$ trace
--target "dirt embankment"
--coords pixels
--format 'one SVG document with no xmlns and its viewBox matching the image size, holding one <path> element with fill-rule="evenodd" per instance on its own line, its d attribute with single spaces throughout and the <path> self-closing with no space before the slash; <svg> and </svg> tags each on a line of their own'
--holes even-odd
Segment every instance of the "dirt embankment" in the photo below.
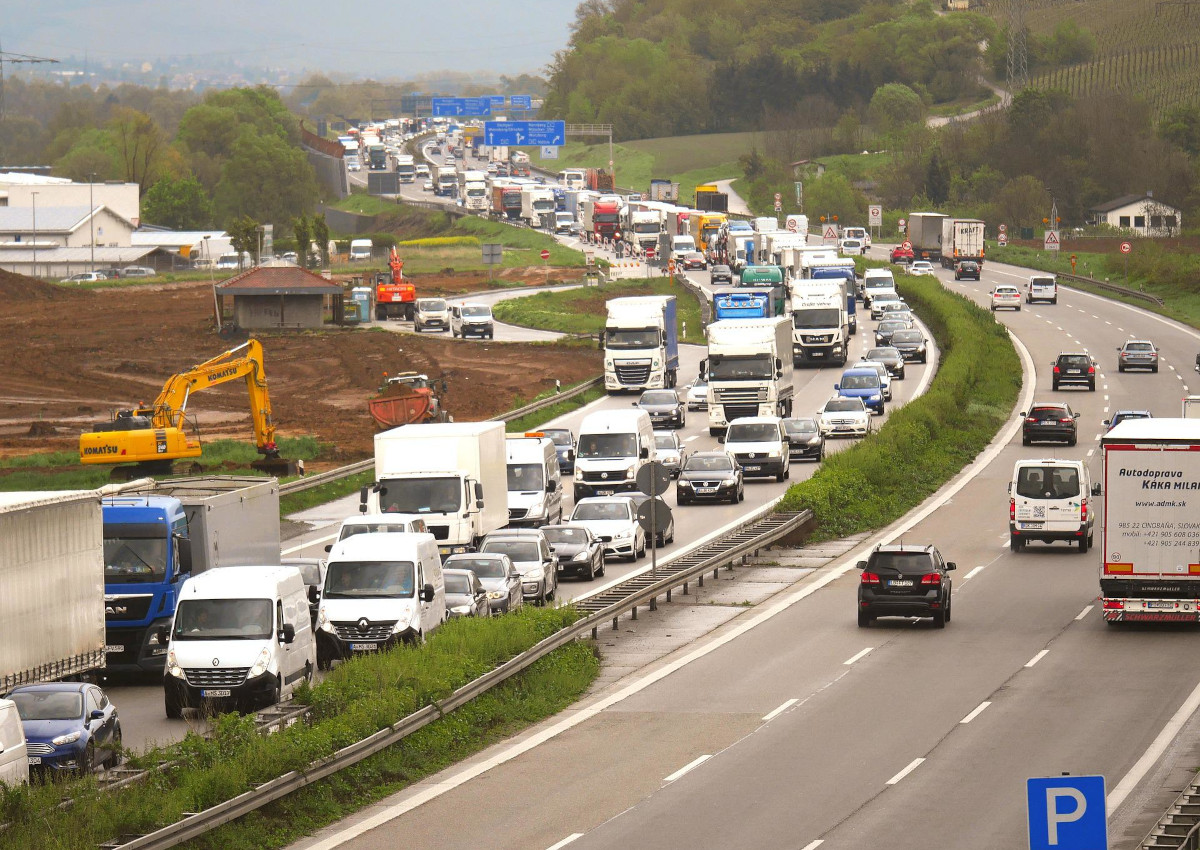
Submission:
<svg viewBox="0 0 1200 850">
<path fill-rule="evenodd" d="M 77 449 L 79 433 L 117 409 L 153 400 L 167 378 L 238 344 L 214 333 L 212 288 L 205 282 L 81 292 L 0 271 L 0 318 L 6 331 L 0 392 L 0 455 Z M 324 460 L 336 462 L 371 454 L 374 429 L 365 401 L 380 387 L 385 372 L 418 371 L 449 384 L 442 405 L 459 421 L 481 420 L 514 407 L 517 398 L 528 400 L 560 380 L 564 385 L 591 377 L 600 371 L 598 351 L 563 346 L 504 343 L 466 343 L 448 339 L 331 327 L 324 330 L 255 333 L 263 345 L 273 410 L 280 437 L 314 435 L 335 447 Z M 246 391 L 242 382 L 232 382 L 196 395 L 187 406 L 206 440 L 221 437 L 252 439 Z M 417 279 L 424 292 L 465 292 L 482 288 L 471 275 Z"/>
</svg>

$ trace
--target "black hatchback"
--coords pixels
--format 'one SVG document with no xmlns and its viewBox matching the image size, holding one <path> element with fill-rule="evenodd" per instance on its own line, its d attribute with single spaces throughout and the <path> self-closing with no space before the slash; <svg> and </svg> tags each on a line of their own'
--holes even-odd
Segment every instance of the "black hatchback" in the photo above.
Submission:
<svg viewBox="0 0 1200 850">
<path fill-rule="evenodd" d="M 1022 444 L 1027 446 L 1036 441 L 1051 441 L 1064 442 L 1071 447 L 1077 444 L 1077 422 L 1079 415 L 1070 408 L 1067 403 L 1036 403 L 1028 412 L 1022 412 L 1023 421 L 1022 428 Z"/>
<path fill-rule="evenodd" d="M 1057 391 L 1063 385 L 1082 385 L 1087 387 L 1089 391 L 1096 391 L 1096 369 L 1095 362 L 1087 352 L 1077 353 L 1065 352 L 1060 354 L 1052 364 L 1052 388 Z"/>
<path fill-rule="evenodd" d="M 728 265 L 722 264 L 712 265 L 710 272 L 710 284 L 715 285 L 721 284 L 732 285 L 733 279 L 732 270 Z"/>
<path fill-rule="evenodd" d="M 946 561 L 934 545 L 915 546 L 902 544 L 876 546 L 868 560 L 857 562 L 861 572 L 858 594 L 858 626 L 867 628 L 878 616 L 893 616 L 932 618 L 935 628 L 943 628 L 952 618 L 952 583 L 948 573 L 956 568 L 955 563 Z"/>
<path fill-rule="evenodd" d="M 819 462 L 824 459 L 825 439 L 816 420 L 811 418 L 787 418 L 782 423 L 789 447 L 789 454 L 792 459 L 811 459 Z"/>
</svg>

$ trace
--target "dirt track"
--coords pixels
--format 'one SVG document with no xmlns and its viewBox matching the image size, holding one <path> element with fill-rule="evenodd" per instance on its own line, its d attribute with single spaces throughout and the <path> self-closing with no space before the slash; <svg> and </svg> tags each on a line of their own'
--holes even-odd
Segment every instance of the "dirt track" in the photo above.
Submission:
<svg viewBox="0 0 1200 850">
<path fill-rule="evenodd" d="M 170 376 L 238 344 L 214 333 L 212 291 L 207 282 L 87 291 L 73 290 L 0 271 L 0 317 L 6 332 L 0 382 L 0 455 L 78 449 L 78 433 L 118 408 L 152 400 Z M 459 421 L 479 420 L 512 408 L 517 397 L 529 400 L 559 379 L 564 385 L 593 376 L 601 370 L 596 349 L 507 343 L 463 344 L 447 339 L 331 327 L 327 330 L 257 333 L 265 351 L 265 365 L 279 437 L 313 435 L 337 447 L 325 461 L 337 461 L 370 455 L 374 430 L 365 402 L 378 389 L 384 372 L 415 370 L 449 382 L 443 407 Z M 194 396 L 187 409 L 199 422 L 202 438 L 252 438 L 245 388 L 239 380 Z M 474 275 L 453 279 L 416 279 L 419 293 L 467 291 L 482 289 Z"/>
</svg>

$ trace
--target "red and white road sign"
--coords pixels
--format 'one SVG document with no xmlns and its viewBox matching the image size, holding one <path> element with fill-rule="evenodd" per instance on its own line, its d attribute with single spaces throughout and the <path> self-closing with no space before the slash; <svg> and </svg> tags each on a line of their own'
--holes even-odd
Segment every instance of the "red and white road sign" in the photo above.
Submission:
<svg viewBox="0 0 1200 850">
<path fill-rule="evenodd" d="M 1132 247 L 1131 242 L 1122 242 L 1120 245 L 1120 249 L 1121 253 L 1126 254 L 1131 253 Z"/>
<path fill-rule="evenodd" d="M 774 208 L 775 212 L 782 212 L 782 204 L 780 200 L 776 200 L 774 204 Z"/>
<path fill-rule="evenodd" d="M 912 246 L 911 241 L 906 240 L 901 245 L 902 249 L 907 250 L 911 250 Z"/>
<path fill-rule="evenodd" d="M 654 260 L 656 253 L 654 247 L 647 247 L 645 251 L 645 256 L 647 260 Z"/>
<path fill-rule="evenodd" d="M 1006 233 L 1007 229 L 1006 224 L 1002 223 L 998 225 L 998 229 L 1000 233 Z"/>
<path fill-rule="evenodd" d="M 823 235 L 823 239 L 828 240 L 837 240 L 838 236 L 836 228 L 831 225 L 826 227 Z"/>
<path fill-rule="evenodd" d="M 547 249 L 543 249 L 540 254 L 542 260 L 548 260 L 550 257 L 550 251 Z"/>
<path fill-rule="evenodd" d="M 1060 235 L 1057 229 L 1045 230 L 1044 241 L 1044 250 L 1053 251 L 1058 251 L 1060 247 Z"/>
<path fill-rule="evenodd" d="M 798 231 L 798 220 L 792 217 L 789 217 L 786 223 L 786 230 L 793 233 Z"/>
<path fill-rule="evenodd" d="M 998 244 L 1001 246 L 1006 246 L 1008 241 L 1007 235 L 1004 231 L 998 234 Z"/>
<path fill-rule="evenodd" d="M 868 209 L 868 226 L 882 226 L 882 207 L 878 205 L 871 205 Z"/>
<path fill-rule="evenodd" d="M 782 194 L 778 192 L 774 194 L 774 199 L 777 204 L 781 202 L 782 198 Z"/>
<path fill-rule="evenodd" d="M 902 218 L 898 220 L 898 226 L 902 228 L 906 226 L 906 220 Z"/>
</svg>

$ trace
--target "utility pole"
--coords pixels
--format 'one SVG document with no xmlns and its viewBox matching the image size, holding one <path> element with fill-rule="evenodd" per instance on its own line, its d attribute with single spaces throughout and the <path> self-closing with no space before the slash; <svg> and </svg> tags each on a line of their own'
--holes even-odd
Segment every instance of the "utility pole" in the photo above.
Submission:
<svg viewBox="0 0 1200 850">
<path fill-rule="evenodd" d="M 36 191 L 31 191 L 32 207 L 32 234 L 33 256 L 33 273 L 32 277 L 37 278 L 37 241 L 36 218 L 36 197 L 39 193 Z"/>
<path fill-rule="evenodd" d="M 58 59 L 40 57 L 17 53 L 7 53 L 0 49 L 0 120 L 3 120 L 5 112 L 4 83 L 4 64 L 27 63 L 58 63 Z"/>
<path fill-rule="evenodd" d="M 95 256 L 94 205 L 93 188 L 95 176 L 94 172 L 89 175 L 89 221 L 90 237 L 91 259 L 91 266 L 90 271 L 95 273 Z"/>
<path fill-rule="evenodd" d="M 1029 86 L 1028 67 L 1027 34 L 1025 19 L 1025 5 L 1028 0 L 1008 0 L 1007 43 L 1007 83 L 1010 95 L 1015 96 Z"/>
</svg>

